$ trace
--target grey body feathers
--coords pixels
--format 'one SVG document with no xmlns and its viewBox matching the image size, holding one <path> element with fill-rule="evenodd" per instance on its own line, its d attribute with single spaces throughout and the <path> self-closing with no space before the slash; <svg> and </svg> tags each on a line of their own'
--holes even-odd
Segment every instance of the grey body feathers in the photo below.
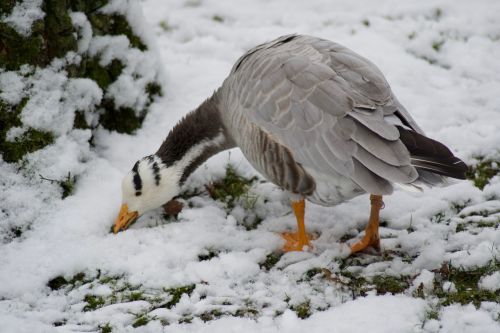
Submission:
<svg viewBox="0 0 500 333">
<path fill-rule="evenodd" d="M 228 142 L 218 150 L 238 146 L 253 166 L 269 180 L 287 190 L 304 196 L 317 203 L 325 205 L 335 204 L 365 192 L 382 195 L 391 193 L 395 184 L 417 185 L 422 182 L 432 185 L 443 181 L 441 175 L 461 178 L 467 167 L 441 144 L 426 137 L 411 116 L 396 98 L 380 70 L 368 60 L 337 43 L 310 36 L 288 35 L 258 46 L 250 50 L 237 61 L 228 77 L 210 100 L 211 105 L 217 105 L 218 115 L 214 117 L 214 122 L 221 122 L 216 129 L 224 132 Z M 196 112 L 204 112 L 201 106 Z"/>
</svg>

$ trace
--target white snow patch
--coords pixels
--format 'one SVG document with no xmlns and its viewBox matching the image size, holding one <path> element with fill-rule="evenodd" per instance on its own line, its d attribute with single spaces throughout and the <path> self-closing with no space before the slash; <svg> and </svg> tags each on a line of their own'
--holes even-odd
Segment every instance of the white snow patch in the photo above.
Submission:
<svg viewBox="0 0 500 333">
<path fill-rule="evenodd" d="M 494 292 L 500 289 L 500 270 L 482 278 L 479 283 L 480 287 L 487 290 Z"/>
<path fill-rule="evenodd" d="M 12 27 L 20 34 L 24 36 L 29 36 L 33 22 L 40 19 L 44 18 L 45 14 L 42 10 L 41 7 L 43 0 L 26 0 L 17 2 L 12 11 L 9 15 L 0 19 L 5 23 Z"/>
<path fill-rule="evenodd" d="M 5 72 L 0 72 L 0 98 L 7 102 L 7 103 L 15 105 L 21 102 L 24 95 L 23 91 L 25 86 L 23 81 L 23 77 L 19 75 L 13 71 L 9 71 Z"/>
</svg>

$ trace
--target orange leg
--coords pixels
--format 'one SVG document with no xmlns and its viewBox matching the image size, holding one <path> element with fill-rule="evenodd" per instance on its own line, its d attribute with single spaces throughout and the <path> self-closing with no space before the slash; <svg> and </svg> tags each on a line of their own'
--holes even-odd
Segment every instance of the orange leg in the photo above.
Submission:
<svg viewBox="0 0 500 333">
<path fill-rule="evenodd" d="M 362 239 L 351 246 L 351 253 L 355 253 L 361 251 L 370 246 L 380 250 L 380 239 L 378 230 L 379 224 L 379 215 L 380 209 L 382 209 L 384 205 L 381 195 L 370 195 L 371 205 L 371 209 L 369 221 L 367 226 L 365 230 L 365 234 Z"/>
<path fill-rule="evenodd" d="M 304 246 L 310 246 L 310 240 L 314 238 L 306 233 L 305 228 L 304 218 L 305 214 L 305 200 L 304 199 L 297 201 L 292 201 L 291 204 L 295 215 L 297 220 L 297 232 L 293 233 L 289 232 L 285 232 L 281 234 L 286 242 L 283 248 L 284 252 L 297 251 L 302 251 Z"/>
</svg>

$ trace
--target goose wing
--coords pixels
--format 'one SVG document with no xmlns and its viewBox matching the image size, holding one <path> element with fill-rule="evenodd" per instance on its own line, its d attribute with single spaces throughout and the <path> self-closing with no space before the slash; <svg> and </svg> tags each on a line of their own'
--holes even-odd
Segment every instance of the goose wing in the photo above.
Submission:
<svg viewBox="0 0 500 333">
<path fill-rule="evenodd" d="M 340 174 L 351 179 L 367 192 L 375 194 L 389 194 L 392 190 L 391 182 L 404 184 L 414 182 L 418 176 L 416 169 L 410 164 L 410 153 L 402 142 L 396 125 L 402 125 L 421 132 L 415 122 L 394 97 L 388 83 L 378 68 L 369 61 L 339 44 L 313 37 L 292 35 L 255 47 L 238 60 L 225 84 L 231 88 L 228 97 L 233 112 L 239 112 L 275 140 L 289 149 L 295 160 L 303 166 L 325 174 Z"/>
</svg>

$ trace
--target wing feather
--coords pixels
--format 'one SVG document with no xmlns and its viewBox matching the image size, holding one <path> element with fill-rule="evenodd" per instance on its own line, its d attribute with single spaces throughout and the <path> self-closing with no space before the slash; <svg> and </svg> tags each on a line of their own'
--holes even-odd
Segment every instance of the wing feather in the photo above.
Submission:
<svg viewBox="0 0 500 333">
<path fill-rule="evenodd" d="M 400 133 L 394 124 L 383 119 L 389 116 L 402 117 L 408 123 L 417 126 L 411 117 L 395 99 L 387 82 L 378 68 L 366 59 L 336 43 L 308 36 L 285 36 L 276 41 L 261 45 L 250 51 L 240 59 L 224 85 L 234 110 L 264 131 L 277 142 L 288 148 L 297 163 L 327 175 L 340 174 L 351 179 L 366 191 L 375 194 L 386 194 L 392 191 L 391 182 L 410 183 L 419 175 L 411 165 L 408 151 L 399 139 Z"/>
</svg>

